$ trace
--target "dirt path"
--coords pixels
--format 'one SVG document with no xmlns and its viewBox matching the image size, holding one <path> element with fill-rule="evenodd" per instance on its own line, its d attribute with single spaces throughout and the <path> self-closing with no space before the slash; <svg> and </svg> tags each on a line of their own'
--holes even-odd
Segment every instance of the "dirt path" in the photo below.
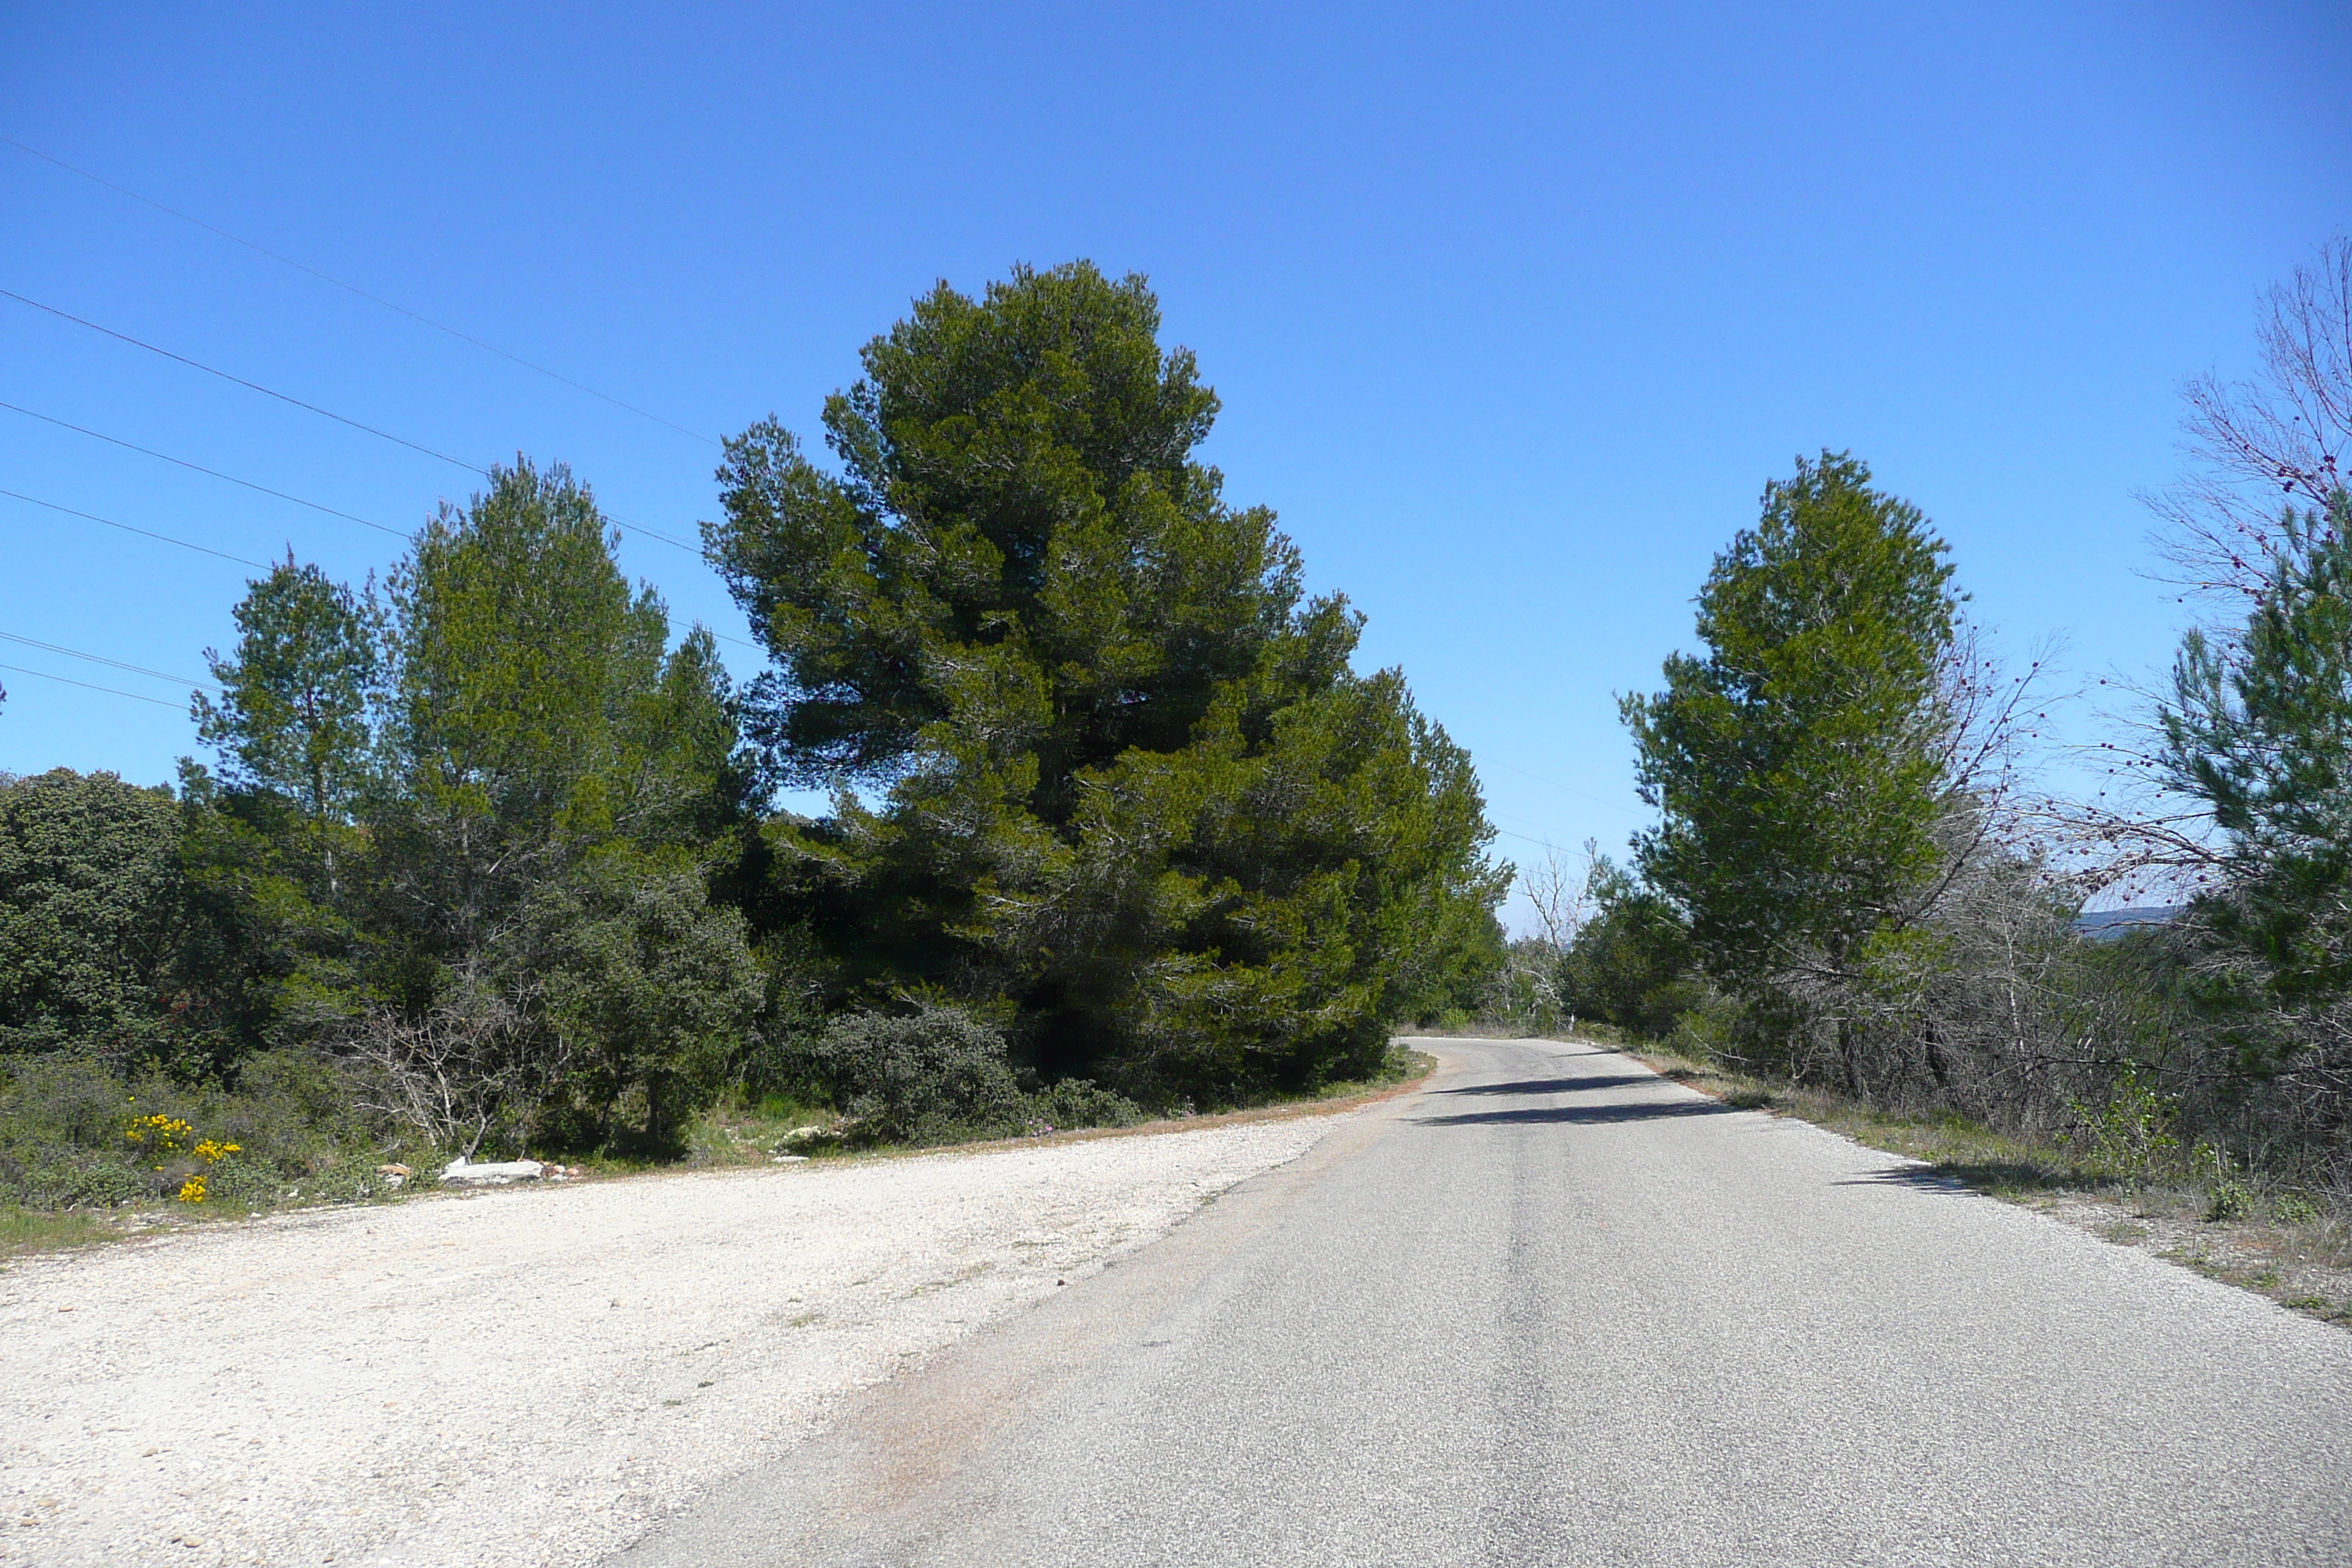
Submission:
<svg viewBox="0 0 2352 1568">
<path fill-rule="evenodd" d="M 0 1284 L 0 1563 L 538 1565 L 592 1563 L 720 1479 L 772 1456 L 822 1425 L 830 1405 L 1175 1225 L 1218 1191 L 1297 1156 L 1347 1117 L 1321 1116 L 849 1164 L 633 1180 L 295 1215 L 9 1265 Z"/>
</svg>

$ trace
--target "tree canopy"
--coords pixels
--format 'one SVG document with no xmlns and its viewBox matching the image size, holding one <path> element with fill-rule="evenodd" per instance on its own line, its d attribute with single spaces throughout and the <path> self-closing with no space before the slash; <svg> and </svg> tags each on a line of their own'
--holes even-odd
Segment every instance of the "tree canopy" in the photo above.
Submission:
<svg viewBox="0 0 2352 1568">
<path fill-rule="evenodd" d="M 1872 488 L 1868 468 L 1849 455 L 1825 453 L 1765 489 L 1761 519 L 1719 555 L 1698 597 L 1697 630 L 1709 653 L 1669 658 L 1663 692 L 1624 699 L 1622 712 L 1635 739 L 1643 797 L 1661 811 L 1661 823 L 1636 842 L 1643 874 L 1688 914 L 1693 942 L 1709 971 L 1727 982 L 1757 982 L 1773 970 L 1814 962 L 1843 965 L 1869 933 L 1901 917 L 1905 901 L 1937 863 L 1935 829 L 1944 809 L 1937 696 L 1939 670 L 1954 639 L 1959 608 L 1943 544 L 1913 505 Z"/>
<path fill-rule="evenodd" d="M 786 777 L 836 786 L 832 816 L 774 835 L 782 867 L 848 984 L 881 998 L 927 986 L 1009 1013 L 1024 1059 L 1047 1074 L 1098 1070 L 1141 1087 L 1232 1095 L 1261 1082 L 1306 1080 L 1375 1060 L 1397 1011 L 1455 980 L 1490 929 L 1503 879 L 1481 853 L 1490 835 L 1466 756 L 1415 710 L 1401 676 L 1350 669 L 1360 621 L 1339 596 L 1307 597 L 1297 553 L 1265 508 L 1228 505 L 1220 474 L 1194 456 L 1219 408 L 1188 351 L 1160 347 L 1158 303 L 1141 278 L 1113 280 L 1081 262 L 1047 271 L 1020 268 L 975 300 L 941 285 L 863 352 L 864 379 L 826 403 L 822 422 L 839 472 L 822 470 L 772 418 L 730 442 L 709 549 L 778 667 L 751 694 L 753 720 Z"/>
<path fill-rule="evenodd" d="M 2203 901 L 2222 935 L 2258 959 L 2267 990 L 2292 1006 L 2330 1002 L 2352 988 L 2352 495 L 2338 488 L 2325 512 L 2287 508 L 2270 554 L 2270 575 L 2237 636 L 2219 638 L 2191 630 L 2174 667 L 2173 700 L 2160 711 L 2166 744 L 2159 759 L 2176 789 L 2206 804 L 2228 845 L 2227 880 Z"/>
</svg>

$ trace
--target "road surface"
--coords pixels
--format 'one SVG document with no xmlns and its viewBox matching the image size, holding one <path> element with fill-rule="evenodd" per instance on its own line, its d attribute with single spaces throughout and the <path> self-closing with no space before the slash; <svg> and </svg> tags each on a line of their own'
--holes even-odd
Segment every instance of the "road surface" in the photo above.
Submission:
<svg viewBox="0 0 2352 1568">
<path fill-rule="evenodd" d="M 1160 1243 L 1068 1288 L 882 1391 L 828 1435 L 713 1493 L 614 1561 L 615 1564 L 1299 1565 L 2352 1563 L 2352 1334 L 2006 1205 L 1954 1189 L 1909 1164 L 1798 1122 L 1727 1109 L 1616 1055 L 1577 1043 L 1445 1041 L 1433 1084 L 1347 1125 L 1298 1162 L 1237 1187 Z"/>
</svg>

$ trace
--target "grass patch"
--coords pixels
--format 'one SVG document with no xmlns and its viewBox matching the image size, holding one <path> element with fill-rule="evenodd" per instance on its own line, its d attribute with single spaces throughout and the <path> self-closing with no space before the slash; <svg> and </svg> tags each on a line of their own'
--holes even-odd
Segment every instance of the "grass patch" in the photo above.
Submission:
<svg viewBox="0 0 2352 1568">
<path fill-rule="evenodd" d="M 723 1101 L 695 1120 L 688 1130 L 683 1166 L 694 1169 L 741 1168 L 773 1163 L 779 1156 L 800 1155 L 814 1157 L 838 1152 L 844 1145 L 838 1131 L 840 1118 L 835 1108 L 812 1097 L 771 1093 L 755 1099 L 740 1095 Z"/>
<path fill-rule="evenodd" d="M 119 1239 L 125 1232 L 99 1215 L 80 1211 L 47 1212 L 11 1205 L 0 1207 L 0 1260 L 24 1254 L 58 1250 Z"/>
</svg>

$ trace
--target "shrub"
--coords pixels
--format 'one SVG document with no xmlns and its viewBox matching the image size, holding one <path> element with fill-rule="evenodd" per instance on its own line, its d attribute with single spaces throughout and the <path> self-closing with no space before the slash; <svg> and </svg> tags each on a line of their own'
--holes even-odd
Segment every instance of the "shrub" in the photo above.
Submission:
<svg viewBox="0 0 2352 1568">
<path fill-rule="evenodd" d="M 1008 1060 L 1003 1033 L 953 1007 L 928 1006 L 908 1016 L 862 1011 L 839 1017 L 803 1049 L 804 1071 L 855 1123 L 860 1139 L 900 1142 L 937 1142 L 978 1131 L 1014 1130 L 1026 1108 Z"/>
<path fill-rule="evenodd" d="M 302 1051 L 266 1052 L 247 1060 L 235 1088 L 185 1086 L 152 1074 L 128 1083 L 100 1060 L 68 1053 L 0 1062 L 0 1201 L 37 1209 L 102 1208 L 151 1201 L 261 1205 L 299 1186 L 316 1198 L 376 1196 L 373 1172 L 386 1129 L 353 1110 L 345 1082 L 331 1066 Z"/>
<path fill-rule="evenodd" d="M 2174 1131 L 2179 1108 L 2177 1101 L 2154 1089 L 2134 1067 L 2127 1066 L 2116 1078 L 2105 1103 L 2095 1106 L 2080 1100 L 2069 1101 L 2074 1120 L 2067 1133 L 2092 1166 L 2126 1180 L 2144 1179 L 2170 1165 L 2180 1146 Z"/>
<path fill-rule="evenodd" d="M 1129 1127 L 1146 1119 L 1146 1113 L 1136 1102 L 1083 1079 L 1064 1079 L 1030 1097 L 1030 1113 L 1037 1131 L 1093 1127 Z"/>
</svg>

